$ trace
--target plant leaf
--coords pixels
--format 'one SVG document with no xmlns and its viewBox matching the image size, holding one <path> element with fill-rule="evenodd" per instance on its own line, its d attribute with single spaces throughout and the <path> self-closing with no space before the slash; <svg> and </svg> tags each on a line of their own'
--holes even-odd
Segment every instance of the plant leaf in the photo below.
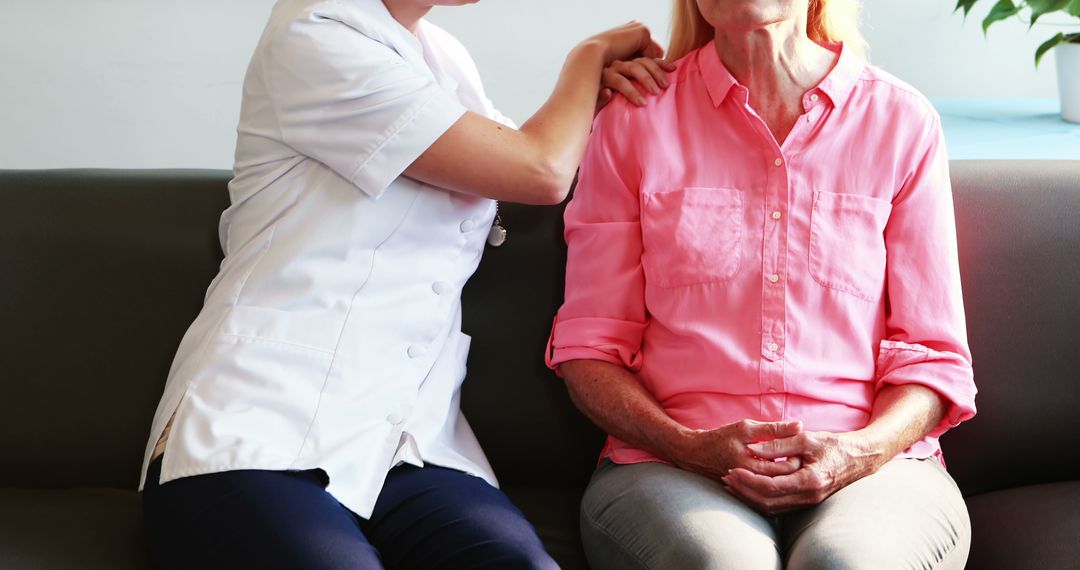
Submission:
<svg viewBox="0 0 1080 570">
<path fill-rule="evenodd" d="M 1064 34 L 1060 32 L 1042 44 L 1038 47 L 1035 56 L 1035 64 L 1037 68 L 1044 55 L 1052 48 L 1061 43 L 1065 42 L 1065 38 Z"/>
<path fill-rule="evenodd" d="M 1047 13 L 1063 10 L 1073 2 L 1073 0 L 1027 0 L 1026 3 L 1031 10 L 1031 15 L 1029 29 L 1034 25 L 1038 18 Z"/>
<path fill-rule="evenodd" d="M 982 23 L 982 27 L 985 35 L 988 31 L 989 27 L 996 22 L 1009 18 L 1020 12 L 1021 8 L 1017 6 L 1010 0 L 999 0 L 993 7 L 988 15 L 984 19 Z"/>
<path fill-rule="evenodd" d="M 1065 10 L 1072 16 L 1080 17 L 1080 0 L 1072 0 Z"/>
<path fill-rule="evenodd" d="M 954 12 L 958 11 L 962 9 L 965 19 L 973 6 L 978 0 L 958 0 L 957 4 L 954 10 Z M 1080 0 L 1075 1 L 1080 2 Z"/>
</svg>

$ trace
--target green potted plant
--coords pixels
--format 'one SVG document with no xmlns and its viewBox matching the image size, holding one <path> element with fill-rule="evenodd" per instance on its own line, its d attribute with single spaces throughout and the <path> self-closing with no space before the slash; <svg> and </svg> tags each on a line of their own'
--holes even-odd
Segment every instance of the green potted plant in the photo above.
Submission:
<svg viewBox="0 0 1080 570">
<path fill-rule="evenodd" d="M 1068 33 L 1060 32 L 1043 42 L 1035 51 L 1035 65 L 1037 66 L 1045 54 L 1052 49 L 1055 51 L 1058 74 L 1058 82 L 1061 101 L 1062 118 L 1067 121 L 1080 123 L 1080 0 L 997 0 L 982 23 L 983 32 L 987 33 L 990 26 L 997 22 L 1017 15 L 1026 10 L 1029 14 L 1029 29 L 1044 15 L 1060 12 L 1076 19 L 1076 30 Z M 962 10 L 966 17 L 977 0 L 957 0 L 956 11 Z"/>
</svg>

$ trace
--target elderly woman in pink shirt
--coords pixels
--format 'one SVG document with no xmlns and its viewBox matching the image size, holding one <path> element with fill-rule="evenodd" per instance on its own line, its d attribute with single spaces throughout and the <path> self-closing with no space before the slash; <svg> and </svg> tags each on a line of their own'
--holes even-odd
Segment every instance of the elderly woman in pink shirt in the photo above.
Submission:
<svg viewBox="0 0 1080 570">
<path fill-rule="evenodd" d="M 597 568 L 829 568 L 964 567 L 971 531 L 963 498 L 943 466 L 938 437 L 974 414 L 974 386 L 965 330 L 947 158 L 938 116 L 925 98 L 908 85 L 863 61 L 854 0 L 677 0 L 671 57 L 681 58 L 666 90 L 640 109 L 619 99 L 597 117 L 574 198 L 565 212 L 568 257 L 566 296 L 552 332 L 547 361 L 563 376 L 574 402 L 610 436 L 582 504 L 582 534 L 590 562 Z"/>
</svg>

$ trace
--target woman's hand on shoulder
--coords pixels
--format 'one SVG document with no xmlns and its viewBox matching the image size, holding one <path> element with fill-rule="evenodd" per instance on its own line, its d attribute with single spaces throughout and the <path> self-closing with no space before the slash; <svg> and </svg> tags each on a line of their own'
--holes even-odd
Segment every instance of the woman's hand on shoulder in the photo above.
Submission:
<svg viewBox="0 0 1080 570">
<path fill-rule="evenodd" d="M 664 50 L 652 37 L 647 27 L 642 23 L 634 21 L 627 24 L 596 35 L 586 40 L 584 44 L 597 44 L 603 47 L 605 66 L 602 75 L 601 88 L 598 98 L 597 113 L 611 100 L 615 93 L 621 94 L 635 104 L 641 106 L 647 105 L 639 87 L 653 94 L 659 94 L 662 88 L 668 87 L 667 74 L 675 70 L 675 65 L 663 59 Z"/>
<path fill-rule="evenodd" d="M 650 30 L 642 22 L 632 21 L 621 26 L 597 34 L 585 40 L 581 45 L 586 46 L 594 45 L 602 48 L 603 61 L 607 65 L 619 60 L 628 60 L 639 56 L 652 57 L 662 57 L 664 50 L 652 37 Z"/>
<path fill-rule="evenodd" d="M 613 98 L 615 93 L 619 93 L 636 105 L 641 106 L 647 105 L 647 100 L 641 92 L 642 88 L 655 96 L 670 85 L 667 74 L 675 70 L 677 66 L 660 57 L 641 56 L 630 60 L 618 60 L 605 67 L 602 75 L 601 90 L 598 98 L 597 113 Z"/>
<path fill-rule="evenodd" d="M 588 138 L 597 103 L 601 75 L 607 66 L 637 78 L 648 64 L 639 58 L 659 58 L 663 51 L 643 24 L 632 22 L 596 35 L 579 44 L 568 57 L 553 94 L 541 108 L 517 130 L 507 128 L 485 117 L 467 111 L 404 170 L 406 176 L 443 189 L 495 199 L 528 204 L 556 204 L 565 199 L 573 180 Z M 637 89 L 627 80 L 620 88 Z M 616 62 L 631 62 L 614 66 Z"/>
</svg>

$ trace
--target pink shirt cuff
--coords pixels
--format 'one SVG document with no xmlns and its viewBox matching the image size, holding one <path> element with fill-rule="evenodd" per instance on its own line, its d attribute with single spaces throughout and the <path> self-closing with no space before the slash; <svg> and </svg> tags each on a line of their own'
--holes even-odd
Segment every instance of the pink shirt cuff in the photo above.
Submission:
<svg viewBox="0 0 1080 570">
<path fill-rule="evenodd" d="M 937 438 L 948 430 L 973 417 L 976 411 L 974 398 L 976 393 L 971 365 L 967 359 L 956 353 L 935 350 L 925 346 L 882 339 L 877 363 L 878 379 L 875 387 L 878 392 L 886 385 L 918 384 L 933 389 L 947 402 L 948 409 L 940 424 L 927 435 L 932 438 Z"/>
<path fill-rule="evenodd" d="M 554 369 L 563 362 L 580 359 L 599 360 L 622 366 L 633 371 L 639 370 L 642 364 L 641 341 L 646 324 L 600 317 L 584 317 L 561 320 L 556 315 L 546 352 L 546 363 L 549 368 Z"/>
</svg>

